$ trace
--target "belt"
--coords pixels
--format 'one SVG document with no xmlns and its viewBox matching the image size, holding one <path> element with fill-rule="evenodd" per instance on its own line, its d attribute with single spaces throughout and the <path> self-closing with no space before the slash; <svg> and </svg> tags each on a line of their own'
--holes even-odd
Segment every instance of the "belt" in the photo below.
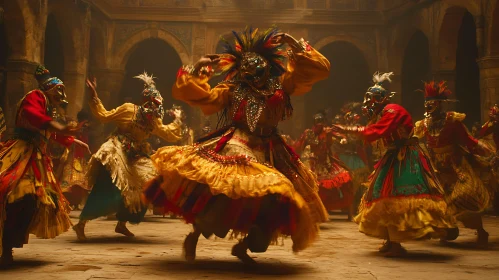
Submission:
<svg viewBox="0 0 499 280">
<path fill-rule="evenodd" d="M 388 148 L 390 150 L 400 149 L 400 148 L 408 146 L 413 146 L 418 145 L 419 141 L 419 139 L 415 137 L 413 137 L 406 139 L 402 139 L 396 140 L 392 143 L 390 145 Z"/>
<path fill-rule="evenodd" d="M 277 132 L 277 128 L 273 126 L 257 126 L 254 131 L 250 131 L 250 130 L 248 127 L 244 126 L 240 126 L 236 125 L 236 127 L 241 129 L 252 135 L 260 137 L 269 137 L 276 134 Z"/>
</svg>

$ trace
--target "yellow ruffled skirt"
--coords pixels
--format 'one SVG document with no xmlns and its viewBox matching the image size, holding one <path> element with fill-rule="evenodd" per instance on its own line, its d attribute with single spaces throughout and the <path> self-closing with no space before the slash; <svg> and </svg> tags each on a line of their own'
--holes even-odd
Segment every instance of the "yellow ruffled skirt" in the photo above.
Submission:
<svg viewBox="0 0 499 280">
<path fill-rule="evenodd" d="M 313 174 L 300 162 L 298 158 L 277 134 L 266 139 L 251 135 L 236 128 L 231 128 L 208 140 L 193 146 L 173 146 L 161 148 L 151 157 L 160 175 L 148 185 L 144 193 L 147 200 L 153 203 L 156 208 L 163 207 L 164 212 L 172 212 L 183 217 L 187 222 L 191 223 L 207 237 L 213 234 L 223 239 L 230 231 L 232 236 L 243 237 L 252 233 L 261 237 L 261 244 L 249 245 L 251 251 L 256 252 L 265 251 L 268 244 L 275 242 L 280 236 L 290 236 L 293 241 L 293 251 L 299 251 L 304 249 L 318 237 L 318 224 L 327 220 L 327 213 L 318 196 L 318 185 Z"/>
</svg>

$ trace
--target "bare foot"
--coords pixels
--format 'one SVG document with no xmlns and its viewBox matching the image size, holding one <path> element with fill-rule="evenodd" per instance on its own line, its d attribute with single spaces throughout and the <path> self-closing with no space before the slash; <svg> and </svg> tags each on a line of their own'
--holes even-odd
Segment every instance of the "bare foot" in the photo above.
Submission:
<svg viewBox="0 0 499 280">
<path fill-rule="evenodd" d="M 183 245 L 183 251 L 184 257 L 186 261 L 191 262 L 195 260 L 196 256 L 196 249 L 198 240 L 198 236 L 197 236 L 193 233 L 189 233 L 185 239 Z"/>
<path fill-rule="evenodd" d="M 405 256 L 407 254 L 407 250 L 403 247 L 402 247 L 400 243 L 393 243 L 392 241 L 390 248 L 385 254 L 384 256 L 388 258 L 397 258 Z"/>
<path fill-rule="evenodd" d="M 245 242 L 243 241 L 233 246 L 231 254 L 234 256 L 235 256 L 241 260 L 244 264 L 253 265 L 257 264 L 256 261 L 247 254 L 247 246 Z"/>
<path fill-rule="evenodd" d="M 73 230 L 74 230 L 77 236 L 77 238 L 79 241 L 83 241 L 87 240 L 84 230 L 85 230 L 85 224 L 83 223 L 79 223 L 74 226 L 73 225 Z"/>
<path fill-rule="evenodd" d="M 381 247 L 379 248 L 379 252 L 381 253 L 385 253 L 389 251 L 391 246 L 391 245 L 390 241 L 385 241 Z"/>
<path fill-rule="evenodd" d="M 115 229 L 115 232 L 121 234 L 122 234 L 128 237 L 134 237 L 135 235 L 131 232 L 130 232 L 126 226 L 126 224 L 120 223 L 118 223 Z"/>
</svg>

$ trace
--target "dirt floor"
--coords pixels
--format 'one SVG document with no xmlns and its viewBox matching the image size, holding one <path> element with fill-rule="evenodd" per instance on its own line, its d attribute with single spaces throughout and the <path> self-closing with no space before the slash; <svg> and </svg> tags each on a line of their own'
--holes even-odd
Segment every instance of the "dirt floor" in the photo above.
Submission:
<svg viewBox="0 0 499 280">
<path fill-rule="evenodd" d="M 366 236 L 358 232 L 355 224 L 338 215 L 332 217 L 331 221 L 322 225 L 321 239 L 312 246 L 299 254 L 293 254 L 291 250 L 291 239 L 284 240 L 283 246 L 272 246 L 265 254 L 251 254 L 259 264 L 255 267 L 247 267 L 230 255 L 230 250 L 236 240 L 209 239 L 201 239 L 198 245 L 197 261 L 193 263 L 186 263 L 182 258 L 182 241 L 191 228 L 180 220 L 153 216 L 148 216 L 145 222 L 137 226 L 129 226 L 130 230 L 136 234 L 136 238 L 126 238 L 113 232 L 116 221 L 104 219 L 92 221 L 87 226 L 87 235 L 89 239 L 86 243 L 77 242 L 74 232 L 70 231 L 53 240 L 43 240 L 32 238 L 25 248 L 13 251 L 16 263 L 12 268 L 0 270 L 0 279 L 10 280 L 81 279 L 216 279 L 269 279 L 279 277 L 286 279 L 433 279 L 437 280 L 452 279 L 499 279 L 499 218 L 490 216 L 486 218 L 486 228 L 490 234 L 490 249 L 480 250 L 474 248 L 475 233 L 462 228 L 460 237 L 454 242 L 444 245 L 436 241 L 417 242 L 404 244 L 409 251 L 408 257 L 400 259 L 387 259 L 376 253 L 381 241 Z M 78 212 L 73 212 L 72 217 L 77 221 Z"/>
</svg>

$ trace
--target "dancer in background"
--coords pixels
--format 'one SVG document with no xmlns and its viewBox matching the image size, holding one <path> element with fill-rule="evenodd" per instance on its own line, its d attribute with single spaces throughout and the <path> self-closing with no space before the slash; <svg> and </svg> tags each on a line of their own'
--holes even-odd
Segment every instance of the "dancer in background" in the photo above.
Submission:
<svg viewBox="0 0 499 280">
<path fill-rule="evenodd" d="M 351 174 L 346 166 L 337 157 L 332 151 L 332 147 L 335 142 L 340 145 L 340 141 L 345 144 L 345 138 L 327 127 L 326 117 L 323 113 L 319 113 L 314 116 L 314 124 L 312 129 L 306 129 L 294 144 L 294 150 L 306 157 L 310 168 L 316 175 L 319 182 L 319 192 L 321 200 L 328 211 L 349 209 L 354 199 L 354 193 Z M 310 147 L 310 152 L 307 151 L 306 147 Z"/>
<path fill-rule="evenodd" d="M 57 172 L 61 187 L 64 195 L 68 201 L 72 209 L 76 210 L 83 204 L 87 197 L 90 190 L 86 175 L 88 171 L 88 164 L 87 151 L 79 146 L 72 146 L 66 150 L 61 158 L 61 163 Z M 86 124 L 76 136 L 76 138 L 83 142 L 88 144 L 89 140 L 88 138 L 89 126 Z M 77 113 L 77 122 L 80 123 L 84 122 L 88 124 L 90 120 L 90 114 L 86 111 L 83 110 Z M 70 124 L 75 123 L 73 120 Z"/>
<path fill-rule="evenodd" d="M 223 239 L 231 231 L 230 235 L 241 240 L 232 248 L 232 254 L 247 263 L 255 262 L 246 252 L 265 252 L 271 243 L 275 243 L 280 236 L 291 236 L 294 252 L 305 250 L 318 236 L 318 223 L 327 221 L 327 214 L 317 193 L 317 183 L 312 173 L 299 161 L 298 157 L 277 133 L 277 126 L 279 122 L 290 117 L 292 112 L 290 96 L 308 93 L 314 83 L 328 77 L 330 62 L 303 40 L 298 41 L 289 35 L 280 33 L 274 28 L 264 32 L 248 29 L 241 33 L 234 32 L 235 44 L 226 43 L 226 53 L 204 56 L 192 67 L 180 68 L 173 90 L 173 97 L 200 108 L 207 115 L 222 111 L 223 128 L 201 139 L 194 146 L 164 147 L 152 156 L 160 174 L 144 192 L 148 200 L 183 217 L 195 229 L 184 240 L 185 259 L 190 261 L 195 259 L 197 242 L 201 234 L 207 238 L 214 235 Z M 212 66 L 226 74 L 225 80 L 213 88 L 208 85 Z M 287 53 L 282 50 L 285 43 L 289 48 Z M 286 57 L 290 61 L 285 65 Z"/>
<path fill-rule="evenodd" d="M 413 126 L 412 119 L 408 112 L 401 106 L 389 102 L 394 93 L 387 89 L 392 73 L 376 73 L 373 77 L 374 85 L 368 89 L 365 95 L 362 109 L 371 122 L 366 126 L 333 125 L 336 132 L 355 135 L 369 142 L 381 139 L 386 143 L 387 151 L 380 161 L 376 164 L 375 169 L 369 178 L 369 187 L 362 199 L 358 214 L 355 219 L 359 226 L 359 230 L 369 236 L 387 240 L 379 251 L 389 257 L 398 257 L 405 254 L 406 250 L 401 246 L 401 242 L 431 238 L 445 238 L 450 230 L 455 228 L 454 223 L 447 217 L 447 206 L 443 198 L 443 189 L 438 180 L 429 159 L 423 152 L 418 144 L 418 139 L 413 137 Z"/>
<path fill-rule="evenodd" d="M 424 84 L 424 90 L 425 104 L 425 119 L 417 122 L 415 126 L 415 135 L 426 143 L 432 160 L 438 172 L 438 178 L 444 187 L 446 200 L 449 207 L 449 213 L 455 216 L 467 228 L 477 230 L 477 244 L 483 247 L 487 246 L 489 234 L 484 230 L 481 214 L 490 204 L 492 195 L 473 168 L 468 159 L 476 155 L 487 155 L 491 152 L 469 133 L 462 121 L 465 119 L 466 115 L 461 113 L 443 110 L 443 103 L 456 101 L 449 99 L 451 93 L 444 80 L 438 83 L 431 81 Z M 458 237 L 453 236 L 449 241 Z"/>
<path fill-rule="evenodd" d="M 74 143 L 88 150 L 88 145 L 68 135 L 77 134 L 82 125 L 71 127 L 63 125 L 53 120 L 51 116 L 52 109 L 67 103 L 66 98 L 65 87 L 62 81 L 56 77 L 51 76 L 49 71 L 42 66 L 38 66 L 35 76 L 39 84 L 39 89 L 32 90 L 23 97 L 19 103 L 16 115 L 14 138 L 1 144 L 0 153 L 0 216 L 1 264 L 8 265 L 13 262 L 12 248 L 21 248 L 28 242 L 29 234 L 33 234 L 40 238 L 53 238 L 68 230 L 71 225 L 69 214 L 70 208 L 53 173 L 52 164 L 47 145 L 49 141 L 55 141 L 62 145 L 69 147 Z"/>
<path fill-rule="evenodd" d="M 156 88 L 153 78 L 145 73 L 136 77 L 144 82 L 143 103 L 140 107 L 131 103 L 126 103 L 110 111 L 106 110 L 98 97 L 96 89 L 96 81 L 87 80 L 91 98 L 89 103 L 91 111 L 98 120 L 104 123 L 112 122 L 117 125 L 117 129 L 92 157 L 89 163 L 88 183 L 92 188 L 81 214 L 79 223 L 73 227 L 79 240 L 86 240 L 84 231 L 87 221 L 103 216 L 116 214 L 118 221 L 114 232 L 130 237 L 135 235 L 126 228 L 126 222 L 141 223 L 148 207 L 141 202 L 142 188 L 147 181 L 157 175 L 150 157 L 151 149 L 147 140 L 152 133 L 172 143 L 182 138 L 181 129 L 180 114 L 179 110 L 174 110 L 175 122 L 165 126 L 162 121 L 164 115 L 163 100 L 160 93 Z"/>
<path fill-rule="evenodd" d="M 368 165 L 367 152 L 364 146 L 363 140 L 359 137 L 355 135 L 350 134 L 346 136 L 346 142 L 338 148 L 338 153 L 339 159 L 347 166 L 351 173 L 353 180 L 352 179 L 353 186 L 354 200 L 349 209 L 349 217 L 353 217 L 355 215 L 361 199 L 366 189 L 362 184 L 366 183 L 370 172 Z M 361 125 L 361 103 L 356 103 L 352 102 L 344 105 L 342 109 L 344 124 L 348 126 L 357 126 Z"/>
<path fill-rule="evenodd" d="M 499 107 L 496 103 L 489 111 L 489 119 L 482 127 L 479 133 L 479 137 L 482 138 L 492 135 L 492 139 L 494 143 L 496 151 L 494 155 L 491 158 L 490 163 L 492 172 L 495 177 L 496 181 L 494 185 L 495 187 L 493 199 L 493 203 L 494 209 L 496 214 L 499 214 L 499 187 L 498 189 L 499 181 L 499 123 L 498 125 L 499 117 Z"/>
</svg>

